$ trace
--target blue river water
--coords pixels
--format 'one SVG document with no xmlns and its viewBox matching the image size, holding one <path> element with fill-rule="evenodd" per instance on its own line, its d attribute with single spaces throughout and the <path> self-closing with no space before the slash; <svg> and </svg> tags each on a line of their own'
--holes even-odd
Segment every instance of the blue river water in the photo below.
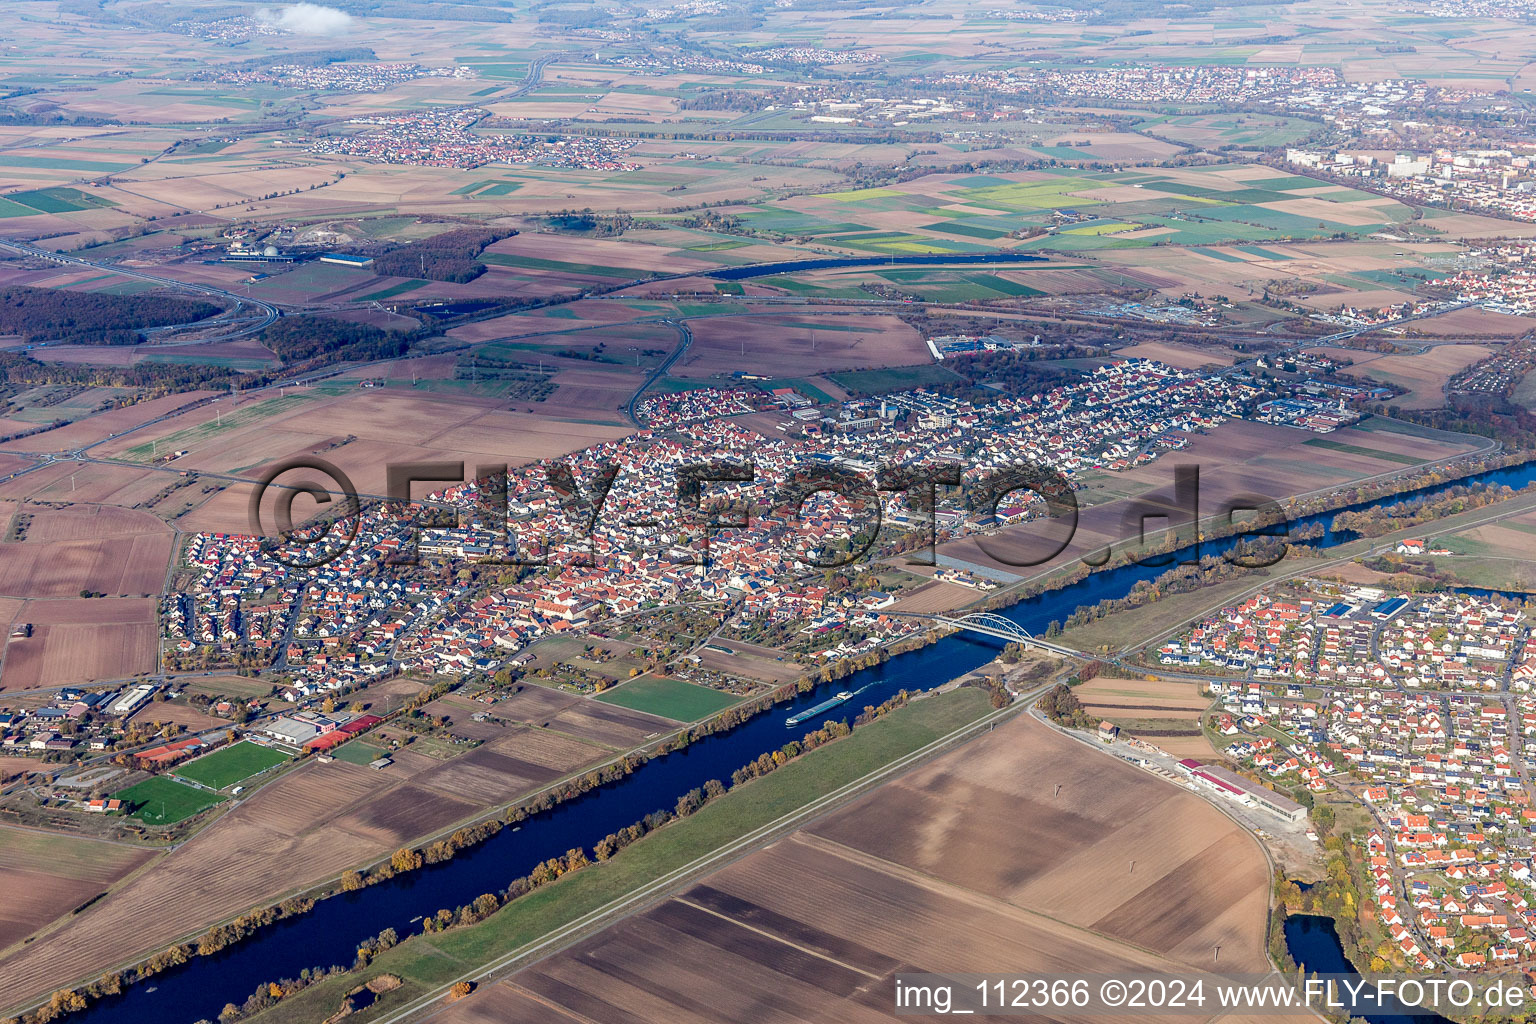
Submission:
<svg viewBox="0 0 1536 1024">
<path fill-rule="evenodd" d="M 1536 594 L 1520 591 L 1493 590 L 1482 588 L 1463 586 L 1459 586 L 1455 588 L 1458 592 L 1485 599 L 1501 598 L 1510 600 L 1521 601 L 1536 598 Z"/>
<path fill-rule="evenodd" d="M 1357 975 L 1355 967 L 1347 958 L 1333 922 L 1330 918 L 1312 915 L 1296 915 L 1286 918 L 1283 927 L 1287 949 L 1293 959 L 1310 973 Z M 1373 1004 L 1351 1007 L 1349 1011 L 1351 1017 L 1365 1020 L 1370 1024 L 1453 1024 L 1447 1018 L 1433 1013 L 1408 1013 L 1409 1008 L 1398 1003 L 1395 1007 L 1390 1005 L 1378 1008 Z M 1393 1012 L 1394 1008 L 1404 1012 Z"/>
<path fill-rule="evenodd" d="M 205 1018 L 213 1021 L 226 1003 L 240 1004 L 263 983 L 297 975 L 305 968 L 352 963 L 358 943 L 392 926 L 402 937 L 420 930 L 419 916 L 466 904 L 485 893 L 498 891 L 546 859 L 577 847 L 585 848 L 656 810 L 673 808 L 679 796 L 712 779 L 726 782 L 737 767 L 822 725 L 828 718 L 851 718 L 866 705 L 877 705 L 901 690 L 928 690 L 995 659 L 1000 643 L 960 633 L 814 690 L 727 731 L 695 741 L 685 749 L 650 761 L 626 777 L 525 821 L 517 831 L 509 829 L 441 864 L 429 866 L 364 889 L 322 900 L 309 913 L 278 923 L 215 955 L 195 958 L 70 1017 L 71 1023 L 124 1022 L 131 1024 L 187 1024 Z M 1065 620 L 1076 608 L 1126 595 L 1137 582 L 1152 579 L 1167 569 L 1166 560 L 1154 566 L 1131 564 L 1098 572 L 1070 586 L 1024 600 L 1001 613 L 1033 632 L 1043 632 L 1052 620 Z M 1536 462 L 1454 482 L 1506 484 L 1517 489 L 1536 480 Z M 845 689 L 862 691 L 857 699 L 789 729 L 784 720 Z M 1295 526 L 1323 523 L 1324 536 L 1308 542 L 1321 548 L 1354 539 L 1350 532 L 1335 533 L 1329 525 L 1336 511 L 1295 521 Z M 1436 485 L 1387 501 L 1353 506 L 1390 505 L 1452 486 Z M 1236 540 L 1205 541 L 1201 553 L 1215 556 L 1229 549 Z"/>
</svg>

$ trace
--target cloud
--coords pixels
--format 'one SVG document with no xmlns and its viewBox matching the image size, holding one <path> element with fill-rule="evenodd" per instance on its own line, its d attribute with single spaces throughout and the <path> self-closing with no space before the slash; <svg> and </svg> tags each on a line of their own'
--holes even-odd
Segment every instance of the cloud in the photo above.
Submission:
<svg viewBox="0 0 1536 1024">
<path fill-rule="evenodd" d="M 259 10 L 256 15 L 258 19 L 290 32 L 302 35 L 335 36 L 344 34 L 349 30 L 354 19 L 346 12 L 312 3 L 305 2 L 277 10 L 267 9 Z"/>
</svg>

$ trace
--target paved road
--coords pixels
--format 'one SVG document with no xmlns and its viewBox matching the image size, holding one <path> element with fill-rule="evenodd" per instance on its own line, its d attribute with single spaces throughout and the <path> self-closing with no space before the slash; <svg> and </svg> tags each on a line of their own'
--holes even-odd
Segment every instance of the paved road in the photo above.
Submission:
<svg viewBox="0 0 1536 1024">
<path fill-rule="evenodd" d="M 674 327 L 679 336 L 678 345 L 666 359 L 656 367 L 631 397 L 625 408 L 625 416 L 637 427 L 642 427 L 636 411 L 637 404 L 646 390 L 668 373 L 671 368 L 687 352 L 693 341 L 692 331 L 683 320 L 670 318 L 657 321 Z"/>
<path fill-rule="evenodd" d="M 65 265 L 88 267 L 145 281 L 182 291 L 217 297 L 236 303 L 230 314 L 247 305 L 253 306 L 261 312 L 258 317 L 238 319 L 244 325 L 221 335 L 199 338 L 195 343 L 202 344 L 242 337 L 261 332 L 282 314 L 277 307 L 262 300 L 255 299 L 209 285 L 197 284 L 154 275 L 138 270 L 92 260 L 72 254 L 56 252 L 17 241 L 0 239 L 0 248 Z"/>
<path fill-rule="evenodd" d="M 282 315 L 278 307 L 266 301 L 213 286 L 172 279 L 117 265 L 93 260 L 75 254 L 58 252 L 11 239 L 0 239 L 0 248 L 61 264 L 86 267 L 137 279 L 183 291 L 217 297 L 236 304 L 222 316 L 230 317 L 229 324 L 236 329 L 217 335 L 174 344 L 180 345 L 204 344 L 248 336 L 262 331 Z M 553 61 L 578 55 L 573 51 L 541 55 L 531 63 L 521 84 L 503 97 L 522 95 L 541 84 L 543 71 Z M 148 329 L 145 334 L 162 333 L 196 325 L 184 324 Z M 234 317 L 235 313 L 246 307 L 254 307 L 258 312 L 256 316 Z M 209 325 L 212 320 L 196 322 Z"/>
</svg>

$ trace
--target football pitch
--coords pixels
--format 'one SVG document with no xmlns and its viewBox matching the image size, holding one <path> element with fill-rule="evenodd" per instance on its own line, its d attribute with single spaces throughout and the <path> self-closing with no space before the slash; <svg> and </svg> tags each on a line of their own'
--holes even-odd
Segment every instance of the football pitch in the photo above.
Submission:
<svg viewBox="0 0 1536 1024">
<path fill-rule="evenodd" d="M 199 758 L 176 770 L 175 774 L 220 791 L 289 759 L 288 755 L 247 741 L 242 741 Z"/>
</svg>

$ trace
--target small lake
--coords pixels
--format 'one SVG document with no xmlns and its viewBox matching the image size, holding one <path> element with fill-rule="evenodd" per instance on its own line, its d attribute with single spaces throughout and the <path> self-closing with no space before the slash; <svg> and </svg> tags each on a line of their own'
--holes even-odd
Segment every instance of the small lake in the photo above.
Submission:
<svg viewBox="0 0 1536 1024">
<path fill-rule="evenodd" d="M 1308 973 L 1349 975 L 1358 978 L 1360 974 L 1346 956 L 1332 918 L 1315 915 L 1295 915 L 1287 918 L 1283 926 L 1287 949 L 1293 960 L 1304 966 Z M 1431 1013 L 1410 1013 L 1398 1003 L 1405 1012 L 1399 1013 L 1350 1009 L 1351 1015 L 1373 1024 L 1453 1024 L 1447 1018 Z"/>
</svg>

